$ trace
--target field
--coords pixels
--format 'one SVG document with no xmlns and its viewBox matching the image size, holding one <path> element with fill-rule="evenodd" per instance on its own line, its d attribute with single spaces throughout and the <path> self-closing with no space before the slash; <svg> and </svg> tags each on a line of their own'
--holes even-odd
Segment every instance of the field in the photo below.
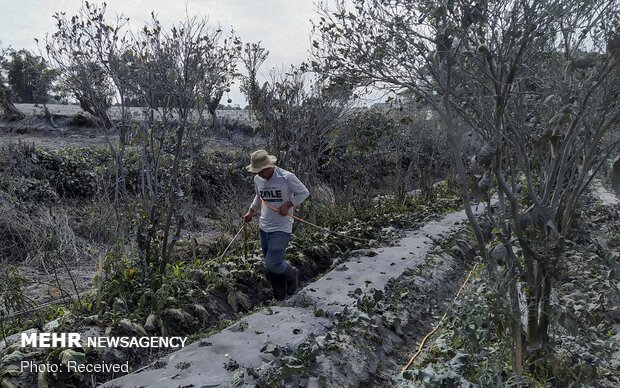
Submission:
<svg viewBox="0 0 620 388">
<path fill-rule="evenodd" d="M 269 48 L 211 27 L 208 17 L 184 17 L 172 26 L 154 19 L 140 26 L 106 13 L 106 6 L 84 1 L 77 15 L 55 14 L 55 32 L 47 35 L 45 56 L 11 48 L 0 51 L 0 285 L 0 387 L 196 387 L 200 386 L 313 387 L 619 387 L 620 379 L 620 1 L 556 1 L 432 2 L 363 0 L 319 2 L 316 7 L 308 55 L 301 64 L 270 69 Z M 99 339 L 130 338 L 140 346 L 23 345 L 19 339 L 67 334 Z M 219 104 L 235 84 L 249 103 L 244 111 Z M 142 346 L 139 339 L 183 339 L 181 346 Z M 80 105 L 37 105 L 37 101 L 79 101 Z M 24 365 L 55 365 L 59 370 L 25 370 Z M 386 100 L 370 107 L 365 97 L 379 93 Z"/>
<path fill-rule="evenodd" d="M 200 200 L 177 245 L 171 281 L 177 288 L 157 315 L 121 289 L 104 291 L 98 282 L 103 275 L 136 285 L 128 271 L 136 271 L 133 261 L 109 262 L 110 228 L 98 223 L 112 216 L 109 206 L 88 194 L 72 198 L 62 194 L 51 202 L 46 200 L 30 210 L 5 205 L 4 232 L 15 233 L 17 225 L 5 217 L 23 218 L 23 228 L 54 228 L 55 233 L 31 236 L 28 257 L 4 258 L 12 273 L 3 298 L 5 316 L 22 328 L 59 327 L 84 333 L 151 333 L 159 328 L 203 339 L 182 350 L 168 355 L 156 351 L 148 356 L 124 352 L 113 353 L 118 362 L 127 360 L 134 368 L 145 365 L 149 371 L 110 382 L 110 386 L 150 385 L 152 372 L 190 384 L 221 381 L 222 376 L 234 380 L 240 378 L 239 369 L 261 371 L 243 378 L 260 384 L 282 379 L 298 385 L 300 376 L 337 385 L 366 382 L 374 386 L 401 384 L 414 376 L 448 382 L 440 375 L 407 374 L 399 376 L 398 370 L 410 356 L 411 347 L 450 305 L 446 304 L 474 262 L 474 239 L 461 225 L 466 219 L 464 212 L 453 212 L 459 201 L 439 184 L 430 198 L 424 197 L 419 190 L 412 191 L 412 198 L 397 206 L 389 196 L 378 196 L 374 203 L 384 203 L 374 210 L 316 213 L 319 224 L 326 225 L 343 235 L 321 236 L 314 228 L 300 224 L 287 257 L 302 270 L 305 289 L 283 305 L 271 303 L 269 291 L 261 274 L 262 260 L 254 237 L 255 225 L 250 230 L 250 258 L 245 257 L 237 243 L 223 261 L 219 254 L 238 228 L 238 220 L 252 196 L 247 178 L 234 182 L 234 176 L 241 176 L 249 151 L 260 139 L 235 130 L 233 126 L 224 133 L 236 133 L 245 145 L 216 136 L 205 140 L 203 153 L 214 160 L 210 173 L 223 174 L 228 196 Z M 92 151 L 106 152 L 106 137 L 94 128 L 52 128 L 46 121 L 29 116 L 18 125 L 7 123 L 1 139 L 14 150 L 10 155 L 23 153 L 30 158 L 52 155 L 65 158 L 88 155 L 71 174 L 83 174 L 97 158 Z M 275 352 L 293 359 L 299 374 L 289 375 L 286 365 L 274 358 L 269 368 L 260 365 Z M 598 180 L 596 192 L 610 206 L 617 206 L 617 198 Z M 472 298 L 487 298 L 470 287 L 465 301 L 455 301 L 460 310 L 474 307 Z M 112 315 L 97 313 L 97 299 L 106 299 L 106 291 L 116 296 L 108 302 Z M 51 236 L 59 242 L 55 253 L 32 248 Z M 438 350 L 422 358 L 421 365 L 437 365 L 446 356 Z M 451 320 L 438 339 L 458 335 L 460 324 Z M 33 202 L 42 189 L 35 187 L 20 195 L 20 203 Z M 345 364 L 338 365 L 336 353 L 352 347 L 362 349 L 347 355 Z M 603 228 L 599 238 L 612 245 L 614 229 Z M 19 337 L 4 325 L 4 347 Z M 240 331 L 247 332 L 242 352 L 233 346 Z M 76 107 L 53 106 L 55 114 L 67 114 Z M 608 369 L 599 368 L 604 374 L 603 382 L 617 378 Z M 357 338 L 365 338 L 381 348 L 366 348 Z M 49 377 L 50 381 L 75 381 L 75 376 Z M 470 282 L 480 285 L 483 274 L 479 268 Z M 34 378 L 24 373 L 18 379 L 25 385 Z M 93 378 L 103 383 L 111 377 L 102 373 Z M 37 219 L 44 211 L 56 215 L 51 219 Z M 420 313 L 420 307 L 436 305 L 429 313 Z M 363 237 L 366 243 L 348 240 L 348 236 Z M 26 359 L 39 359 L 40 353 L 27 353 Z M 440 342 L 431 341 L 431 348 L 443 349 Z M 103 360 L 113 356 L 110 350 L 104 350 Z M 212 381 L 203 374 L 207 371 L 218 378 Z M 63 313 L 67 307 L 73 311 L 70 318 Z M 346 367 L 366 372 L 347 373 Z M 265 354 L 264 341 L 273 344 Z M 341 308 L 352 305 L 359 306 L 351 311 Z M 25 112 L 34 107 L 19 105 Z M 448 211 L 445 219 L 433 221 Z M 480 314 L 490 307 L 482 304 Z M 183 377 L 177 376 L 182 363 Z M 291 339 L 286 330 L 296 333 Z M 585 253 L 573 252 L 575 258 Z"/>
<path fill-rule="evenodd" d="M 231 120 L 246 124 L 251 124 L 255 121 L 250 116 L 250 112 L 246 110 L 234 109 L 220 109 L 217 113 L 222 120 Z M 70 105 L 48 104 L 47 108 L 52 115 L 69 116 L 73 116 L 86 113 L 77 105 Z M 33 104 L 17 104 L 18 109 L 27 115 L 42 115 L 44 112 L 42 106 Z M 130 107 L 129 110 L 131 116 L 139 119 L 143 114 L 142 108 L 137 107 Z M 120 107 L 111 107 L 110 112 L 112 118 L 119 119 L 121 115 Z"/>
</svg>

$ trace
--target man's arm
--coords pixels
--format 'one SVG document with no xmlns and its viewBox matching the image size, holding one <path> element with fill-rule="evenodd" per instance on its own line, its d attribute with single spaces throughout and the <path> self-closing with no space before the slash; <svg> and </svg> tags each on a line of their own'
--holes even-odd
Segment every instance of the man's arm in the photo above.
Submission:
<svg viewBox="0 0 620 388">
<path fill-rule="evenodd" d="M 245 223 L 246 223 L 250 222 L 253 217 L 255 212 L 260 208 L 261 203 L 260 198 L 258 194 L 256 194 L 252 203 L 248 211 L 244 216 L 243 219 Z M 256 189 L 256 184 L 255 186 L 255 191 Z"/>
<path fill-rule="evenodd" d="M 261 202 L 259 197 L 258 194 L 256 194 L 252 203 L 250 206 L 250 210 L 257 211 L 259 210 Z"/>
<path fill-rule="evenodd" d="M 292 199 L 284 204 L 279 208 L 279 212 L 281 216 L 286 216 L 291 208 L 295 206 L 299 206 L 309 195 L 309 191 L 301 181 L 293 174 L 288 177 L 287 182 L 292 193 L 294 194 Z"/>
<path fill-rule="evenodd" d="M 310 194 L 308 189 L 306 187 L 295 175 L 291 175 L 288 179 L 289 186 L 294 195 L 291 201 L 293 206 L 299 206 L 304 200 L 308 198 Z"/>
</svg>

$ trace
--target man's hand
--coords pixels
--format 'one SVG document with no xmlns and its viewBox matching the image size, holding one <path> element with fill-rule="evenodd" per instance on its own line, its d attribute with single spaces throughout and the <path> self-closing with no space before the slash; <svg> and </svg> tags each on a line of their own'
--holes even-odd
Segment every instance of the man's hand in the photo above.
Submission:
<svg viewBox="0 0 620 388">
<path fill-rule="evenodd" d="M 288 201 L 279 208 L 279 214 L 282 216 L 287 216 L 289 211 L 293 206 L 293 203 L 290 201 Z"/>
<path fill-rule="evenodd" d="M 254 215 L 254 210 L 250 208 L 247 213 L 243 216 L 244 223 L 249 223 L 252 219 Z"/>
</svg>

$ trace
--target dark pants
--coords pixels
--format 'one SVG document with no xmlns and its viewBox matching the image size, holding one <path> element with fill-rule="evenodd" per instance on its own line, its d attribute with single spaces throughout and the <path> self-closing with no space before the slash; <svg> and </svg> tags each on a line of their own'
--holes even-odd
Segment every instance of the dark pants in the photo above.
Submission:
<svg viewBox="0 0 620 388">
<path fill-rule="evenodd" d="M 290 265 L 285 261 L 285 250 L 291 238 L 291 234 L 289 233 L 278 231 L 266 233 L 261 228 L 259 234 L 261 247 L 265 258 L 265 266 L 267 271 L 276 274 L 283 274 Z"/>
</svg>

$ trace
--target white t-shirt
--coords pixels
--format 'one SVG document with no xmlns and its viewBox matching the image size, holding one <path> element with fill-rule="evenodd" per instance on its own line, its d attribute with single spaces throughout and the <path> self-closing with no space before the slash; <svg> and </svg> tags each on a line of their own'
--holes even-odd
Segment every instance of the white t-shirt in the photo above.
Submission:
<svg viewBox="0 0 620 388">
<path fill-rule="evenodd" d="M 275 231 L 292 232 L 293 218 L 287 216 L 283 216 L 266 206 L 260 199 L 261 198 L 275 208 L 279 208 L 286 202 L 291 201 L 294 207 L 299 206 L 309 195 L 309 191 L 297 177 L 292 173 L 276 166 L 272 177 L 268 180 L 256 175 L 254 180 L 256 195 L 250 207 L 256 211 L 258 210 L 260 205 L 261 212 L 259 220 L 259 225 L 262 230 L 269 233 Z M 293 208 L 288 213 L 293 215 Z"/>
</svg>

